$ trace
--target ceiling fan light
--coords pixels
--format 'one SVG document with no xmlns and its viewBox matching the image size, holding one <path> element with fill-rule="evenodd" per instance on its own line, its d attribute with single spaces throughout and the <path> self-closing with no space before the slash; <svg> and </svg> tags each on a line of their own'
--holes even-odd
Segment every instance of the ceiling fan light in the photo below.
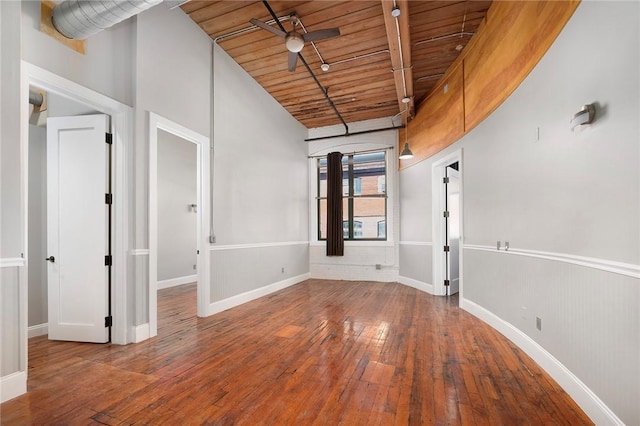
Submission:
<svg viewBox="0 0 640 426">
<path fill-rule="evenodd" d="M 285 44 L 288 50 L 295 53 L 300 52 L 304 46 L 304 40 L 299 34 L 295 32 L 291 32 L 286 36 L 285 40 Z"/>
<path fill-rule="evenodd" d="M 409 159 L 413 158 L 413 154 L 409 147 L 408 143 L 406 142 L 402 151 L 399 156 L 399 159 L 403 160 L 405 159 Z"/>
</svg>

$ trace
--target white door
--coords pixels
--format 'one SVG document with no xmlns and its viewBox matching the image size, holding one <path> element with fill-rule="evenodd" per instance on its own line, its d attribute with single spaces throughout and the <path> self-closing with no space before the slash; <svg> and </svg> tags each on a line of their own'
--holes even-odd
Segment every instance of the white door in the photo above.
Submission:
<svg viewBox="0 0 640 426">
<path fill-rule="evenodd" d="M 446 221 L 447 233 L 447 244 L 450 248 L 448 254 L 449 258 L 448 262 L 449 294 L 452 295 L 459 292 L 459 266 L 460 232 L 459 183 L 459 171 L 447 166 L 446 170 L 449 181 L 447 185 L 447 209 L 449 215 Z"/>
<path fill-rule="evenodd" d="M 109 189 L 108 168 L 110 145 L 106 143 L 106 134 L 109 130 L 109 115 L 90 115 L 84 116 L 47 118 L 47 228 L 48 268 L 48 323 L 49 339 L 103 343 L 109 341 L 109 328 L 105 326 L 109 310 L 109 268 L 105 257 L 109 254 L 109 206 L 104 198 Z"/>
</svg>

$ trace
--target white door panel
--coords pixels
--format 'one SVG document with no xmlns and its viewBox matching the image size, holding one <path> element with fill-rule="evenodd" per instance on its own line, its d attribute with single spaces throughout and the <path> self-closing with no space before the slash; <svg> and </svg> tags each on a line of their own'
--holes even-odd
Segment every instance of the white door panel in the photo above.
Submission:
<svg viewBox="0 0 640 426">
<path fill-rule="evenodd" d="M 108 269 L 105 265 L 105 256 L 108 252 L 108 207 L 105 203 L 105 195 L 108 189 L 108 146 L 105 142 L 105 135 L 109 129 L 109 118 L 106 114 L 85 116 L 48 118 L 47 123 L 47 182 L 48 225 L 47 237 L 48 255 L 56 258 L 48 267 L 49 289 L 49 338 L 55 340 L 67 340 L 103 343 L 108 341 L 108 330 L 105 326 L 105 318 L 108 314 Z"/>
</svg>

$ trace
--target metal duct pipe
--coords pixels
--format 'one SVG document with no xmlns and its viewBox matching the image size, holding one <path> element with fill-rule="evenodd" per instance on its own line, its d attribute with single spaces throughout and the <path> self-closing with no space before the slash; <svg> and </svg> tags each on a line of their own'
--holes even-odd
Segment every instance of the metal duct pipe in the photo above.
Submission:
<svg viewBox="0 0 640 426">
<path fill-rule="evenodd" d="M 29 90 L 29 103 L 35 106 L 36 107 L 41 107 L 44 102 L 44 97 L 41 93 Z"/>
<path fill-rule="evenodd" d="M 53 9 L 52 23 L 58 32 L 70 39 L 84 39 L 127 19 L 162 2 L 162 0 L 65 0 Z"/>
</svg>

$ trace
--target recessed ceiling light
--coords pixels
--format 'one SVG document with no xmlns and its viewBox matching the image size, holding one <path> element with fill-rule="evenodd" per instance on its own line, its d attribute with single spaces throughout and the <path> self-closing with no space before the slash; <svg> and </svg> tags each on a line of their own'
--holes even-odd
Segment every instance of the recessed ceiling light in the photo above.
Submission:
<svg viewBox="0 0 640 426">
<path fill-rule="evenodd" d="M 404 97 L 402 100 L 403 103 L 408 104 L 411 100 L 411 98 L 409 97 Z"/>
<path fill-rule="evenodd" d="M 395 18 L 399 17 L 401 12 L 399 7 L 397 6 L 396 6 L 392 9 L 391 14 L 391 15 Z"/>
<path fill-rule="evenodd" d="M 457 45 L 455 49 L 459 52 L 462 50 L 463 50 L 464 46 L 462 44 L 458 44 L 460 45 Z"/>
<path fill-rule="evenodd" d="M 321 66 L 321 70 L 325 72 L 329 71 L 330 65 L 326 63 L 322 63 Z"/>
</svg>

